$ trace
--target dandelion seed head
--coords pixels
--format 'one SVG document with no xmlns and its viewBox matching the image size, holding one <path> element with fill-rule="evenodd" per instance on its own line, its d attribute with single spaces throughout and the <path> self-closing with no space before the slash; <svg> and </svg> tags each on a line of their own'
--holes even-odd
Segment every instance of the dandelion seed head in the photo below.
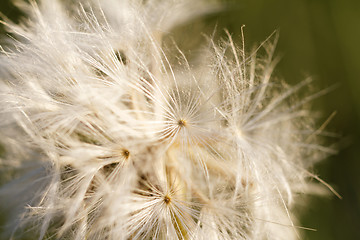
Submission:
<svg viewBox="0 0 360 240">
<path fill-rule="evenodd" d="M 331 154 L 332 150 L 317 143 L 318 131 L 314 130 L 310 111 L 305 105 L 319 94 L 311 95 L 302 100 L 293 97 L 310 83 L 309 78 L 292 87 L 280 82 L 272 75 L 276 62 L 274 52 L 278 35 L 273 33 L 257 50 L 248 53 L 242 43 L 238 48 L 230 35 L 219 42 L 209 37 L 207 47 L 198 58 L 197 64 L 191 63 L 174 42 L 174 51 L 169 50 L 165 39 L 174 28 L 194 18 L 218 8 L 204 1 L 164 1 L 111 0 L 97 1 L 84 0 L 66 5 L 60 1 L 43 0 L 38 3 L 23 3 L 22 7 L 29 15 L 29 19 L 18 25 L 10 22 L 4 23 L 18 40 L 9 40 L 9 47 L 1 51 L 0 114 L 0 135 L 5 151 L 0 152 L 0 165 L 15 172 L 20 178 L 0 187 L 0 204 L 12 202 L 8 230 L 2 236 L 15 239 L 25 237 L 44 239 L 50 237 L 69 239 L 296 239 L 298 233 L 297 222 L 292 211 L 299 194 L 308 192 L 308 179 L 314 176 L 307 169 L 322 156 Z"/>
</svg>

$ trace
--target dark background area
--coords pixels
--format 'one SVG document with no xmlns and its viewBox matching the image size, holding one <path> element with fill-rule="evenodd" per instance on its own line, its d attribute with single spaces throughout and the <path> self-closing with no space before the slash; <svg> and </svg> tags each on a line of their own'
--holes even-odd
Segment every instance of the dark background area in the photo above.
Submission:
<svg viewBox="0 0 360 240">
<path fill-rule="evenodd" d="M 245 31 L 247 44 L 259 43 L 276 29 L 280 30 L 280 35 L 277 52 L 282 57 L 276 71 L 288 82 L 295 83 L 310 75 L 315 79 L 314 83 L 317 89 L 323 89 L 333 85 L 337 85 L 336 89 L 315 100 L 313 108 L 321 110 L 323 118 L 318 121 L 324 121 L 336 110 L 336 115 L 326 129 L 338 133 L 343 137 L 332 140 L 339 143 L 339 153 L 327 159 L 316 166 L 314 170 L 320 177 L 335 188 L 343 198 L 342 200 L 335 197 L 311 197 L 306 211 L 302 213 L 302 226 L 316 228 L 317 232 L 305 231 L 305 239 L 324 240 L 346 239 L 351 240 L 360 239 L 360 164 L 359 160 L 360 152 L 359 126 L 360 104 L 360 1 L 356 0 L 240 0 L 232 1 L 233 7 L 219 16 L 218 21 L 232 32 L 239 32 L 242 24 L 246 24 Z"/>
<path fill-rule="evenodd" d="M 317 232 L 305 231 L 304 238 L 314 240 L 323 240 L 346 239 L 353 240 L 360 239 L 360 141 L 359 137 L 360 95 L 360 0 L 228 0 L 230 5 L 221 12 L 213 14 L 207 20 L 211 26 L 215 21 L 219 30 L 226 28 L 235 36 L 240 36 L 240 27 L 245 24 L 245 35 L 247 47 L 260 43 L 264 40 L 275 30 L 279 30 L 280 37 L 276 53 L 282 57 L 275 72 L 290 83 L 294 84 L 311 75 L 315 80 L 316 89 L 323 89 L 334 85 L 338 85 L 334 90 L 314 101 L 314 108 L 320 110 L 323 117 L 318 120 L 323 122 L 336 110 L 336 115 L 327 127 L 328 131 L 339 133 L 342 137 L 332 140 L 339 143 L 339 153 L 322 162 L 315 167 L 314 172 L 338 191 L 343 198 L 339 199 L 334 196 L 326 197 L 311 197 L 310 202 L 306 204 L 306 211 L 302 210 L 302 216 L 301 225 L 317 229 Z M 0 0 L 0 11 L 11 19 L 17 21 L 20 12 L 7 0 Z M 4 34 L 2 25 L 0 33 Z"/>
</svg>

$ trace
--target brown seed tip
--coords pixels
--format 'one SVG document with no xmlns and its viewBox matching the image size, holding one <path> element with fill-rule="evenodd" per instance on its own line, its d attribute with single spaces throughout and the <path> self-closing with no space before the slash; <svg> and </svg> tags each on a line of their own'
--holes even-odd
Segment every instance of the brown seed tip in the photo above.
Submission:
<svg viewBox="0 0 360 240">
<path fill-rule="evenodd" d="M 129 158 L 130 154 L 130 152 L 126 149 L 125 148 L 122 152 L 122 154 L 127 160 Z"/>
<path fill-rule="evenodd" d="M 171 199 L 167 194 L 164 198 L 164 202 L 167 204 L 169 204 L 171 201 Z"/>
<path fill-rule="evenodd" d="M 178 126 L 181 127 L 187 126 L 186 125 L 186 121 L 184 119 L 180 119 L 178 122 Z"/>
</svg>

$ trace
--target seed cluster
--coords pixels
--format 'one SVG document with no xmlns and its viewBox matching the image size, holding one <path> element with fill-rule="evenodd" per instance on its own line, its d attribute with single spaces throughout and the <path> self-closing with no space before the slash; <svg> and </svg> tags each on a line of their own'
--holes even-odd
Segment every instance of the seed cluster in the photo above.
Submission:
<svg viewBox="0 0 360 240">
<path fill-rule="evenodd" d="M 297 92 L 309 85 L 310 79 L 291 87 L 273 77 L 275 47 L 278 35 L 274 33 L 255 51 L 247 53 L 243 42 L 237 47 L 230 35 L 219 41 L 210 38 L 206 43 L 209 47 L 191 60 L 173 43 L 169 49 L 168 43 L 172 30 L 206 11 L 212 11 L 213 5 L 205 1 L 175 0 L 142 1 L 138 0 L 80 0 L 80 4 L 65 5 L 63 1 L 43 0 L 38 5 L 33 2 L 22 5 L 30 15 L 28 20 L 21 24 L 6 23 L 19 40 L 11 40 L 11 49 L 2 49 L 0 93 L 0 135 L 6 149 L 0 156 L 0 161 L 29 172 L 22 175 L 21 179 L 0 189 L 0 205 L 14 204 L 9 222 L 17 222 L 21 224 L 8 224 L 9 228 L 3 235 L 5 239 L 109 239 L 225 239 L 297 239 L 299 232 L 293 210 L 299 194 L 309 191 L 308 178 L 314 176 L 306 169 L 331 150 L 317 144 L 318 132 L 313 130 L 310 110 L 306 106 L 308 100 L 294 100 Z"/>
</svg>

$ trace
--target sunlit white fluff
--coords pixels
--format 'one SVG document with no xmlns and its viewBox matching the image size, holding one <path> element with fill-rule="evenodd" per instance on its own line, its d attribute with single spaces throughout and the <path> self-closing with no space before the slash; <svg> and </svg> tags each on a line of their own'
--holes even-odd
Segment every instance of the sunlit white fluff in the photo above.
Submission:
<svg viewBox="0 0 360 240">
<path fill-rule="evenodd" d="M 169 52 L 163 49 L 163 38 L 175 27 L 202 13 L 214 9 L 203 4 L 198 8 L 190 1 L 84 1 L 66 6 L 57 1 L 43 0 L 39 4 L 21 5 L 31 18 L 22 25 L 3 23 L 20 41 L 11 41 L 1 57 L 2 74 L 1 103 L 1 135 L 6 151 L 0 163 L 7 167 L 18 167 L 21 174 L 18 179 L 2 187 L 0 191 L 2 205 L 11 201 L 8 229 L 3 236 L 17 238 L 21 237 L 87 239 L 295 239 L 299 230 L 291 210 L 298 194 L 307 191 L 307 177 L 312 176 L 306 169 L 319 157 L 314 154 L 331 151 L 314 143 L 317 132 L 312 132 L 312 121 L 304 104 L 313 97 L 294 101 L 294 94 L 311 81 L 307 79 L 292 88 L 274 79 L 272 73 L 276 63 L 273 57 L 277 36 L 272 36 L 256 50 L 247 54 L 242 46 L 238 48 L 230 36 L 219 45 L 210 39 L 210 48 L 202 52 L 198 65 L 192 66 L 181 51 Z"/>
</svg>

